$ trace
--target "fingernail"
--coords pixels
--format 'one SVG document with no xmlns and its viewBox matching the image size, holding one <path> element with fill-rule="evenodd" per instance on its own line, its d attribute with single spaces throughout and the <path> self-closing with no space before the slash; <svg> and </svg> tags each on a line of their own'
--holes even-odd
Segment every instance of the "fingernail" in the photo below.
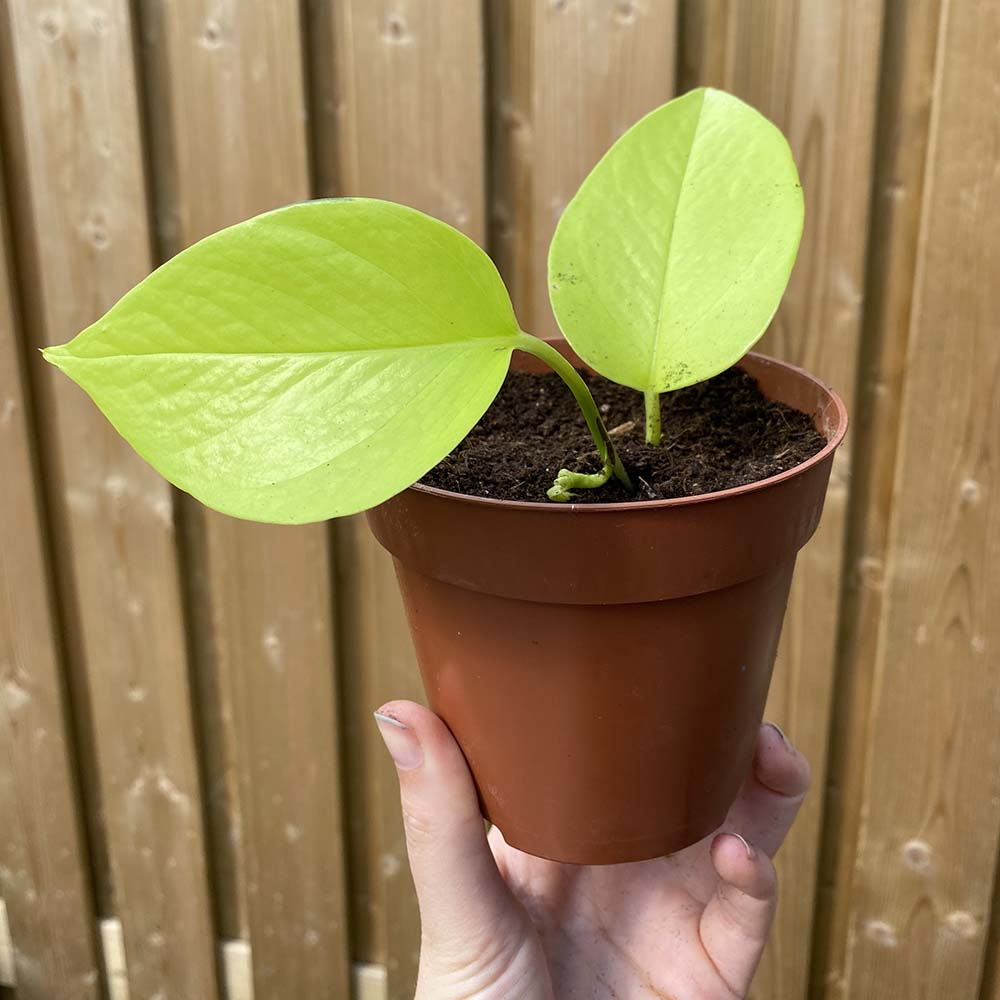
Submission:
<svg viewBox="0 0 1000 1000">
<path fill-rule="evenodd" d="M 767 721 L 765 725 L 775 730 L 778 734 L 785 745 L 788 749 L 792 749 L 792 745 L 785 733 L 775 722 Z"/>
<path fill-rule="evenodd" d="M 400 721 L 380 712 L 376 711 L 374 715 L 379 731 L 396 766 L 400 770 L 407 771 L 415 769 L 423 763 L 423 752 L 413 731 Z"/>
<path fill-rule="evenodd" d="M 746 851 L 748 859 L 753 860 L 755 856 L 755 851 L 742 835 L 731 831 L 731 834 L 742 842 Z"/>
</svg>

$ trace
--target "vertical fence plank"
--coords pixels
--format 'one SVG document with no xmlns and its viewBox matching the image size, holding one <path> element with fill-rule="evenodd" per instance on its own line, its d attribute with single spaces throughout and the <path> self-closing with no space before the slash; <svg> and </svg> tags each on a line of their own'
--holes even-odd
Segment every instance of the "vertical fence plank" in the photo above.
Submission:
<svg viewBox="0 0 1000 1000">
<path fill-rule="evenodd" d="M 337 526 L 337 557 L 341 647 L 345 667 L 344 700 L 350 711 L 345 720 L 347 791 L 351 806 L 351 859 L 355 959 L 385 967 L 389 996 L 401 999 L 412 995 L 419 950 L 419 919 L 408 870 L 394 771 L 374 726 L 371 712 L 389 698 L 424 698 L 391 561 L 373 539 L 362 517 L 343 519 Z"/>
<path fill-rule="evenodd" d="M 453 224 L 481 243 L 485 241 L 484 102 L 482 26 L 479 5 L 457 0 L 330 0 L 314 4 L 314 106 L 320 110 L 317 174 L 324 193 L 380 196 L 409 204 Z M 419 926 L 405 856 L 394 775 L 369 714 L 383 699 L 419 695 L 419 681 L 389 559 L 376 545 L 360 518 L 339 524 L 342 627 L 347 677 L 349 774 L 367 774 L 367 781 L 352 779 L 352 869 L 361 873 L 356 944 L 360 960 L 386 963 L 389 998 L 412 997 L 419 941 Z"/>
<path fill-rule="evenodd" d="M 978 1000 L 1000 1000 L 1000 855 L 998 855 L 994 877 L 994 887 L 989 924 L 989 937 L 987 941 L 982 982 Z"/>
<path fill-rule="evenodd" d="M 405 629 L 402 613 L 391 594 L 392 572 L 365 529 L 362 518 L 348 518 L 334 525 L 337 576 L 335 584 L 338 606 L 338 654 L 343 667 L 341 694 L 345 707 L 343 741 L 345 794 L 350 806 L 348 818 L 348 864 L 351 877 L 350 915 L 351 954 L 356 961 L 387 966 L 385 900 L 383 891 L 381 819 L 392 809 L 391 773 L 385 768 L 381 748 L 371 736 L 369 713 L 381 703 L 380 692 L 385 683 L 381 674 L 380 639 Z M 404 911 L 415 917 L 411 898 L 402 903 Z M 390 866 L 399 868 L 401 858 L 395 855 Z M 412 654 L 403 661 L 412 664 Z"/>
<path fill-rule="evenodd" d="M 609 147 L 635 120 L 674 95 L 677 10 L 673 0 L 646 4 L 591 0 L 539 4 L 531 0 L 490 0 L 491 23 L 493 172 L 491 244 L 497 263 L 506 280 L 522 327 L 543 338 L 559 332 L 548 301 L 547 252 L 557 220 L 586 174 Z"/>
<path fill-rule="evenodd" d="M 908 345 L 900 434 L 866 746 L 864 780 L 851 881 L 836 888 L 852 896 L 844 969 L 830 996 L 974 998 L 978 996 L 1000 821 L 1000 740 L 996 724 L 1000 701 L 994 658 L 1000 641 L 994 598 L 1000 587 L 1000 506 L 996 498 L 997 429 L 1000 425 L 1000 345 L 995 334 L 1000 295 L 995 276 L 1000 265 L 1000 233 L 991 209 L 1000 197 L 1000 125 L 987 95 L 1000 89 L 996 42 L 1000 34 L 1000 12 L 994 3 L 943 4 Z"/>
<path fill-rule="evenodd" d="M 844 887 L 850 884 L 855 859 L 855 836 L 860 820 L 873 675 L 884 596 L 884 566 L 893 499 L 893 485 L 924 180 L 941 2 L 887 5 L 879 102 L 872 219 L 858 387 L 852 430 L 854 454 L 846 552 L 844 601 L 833 718 L 830 735 L 827 807 L 825 812 L 810 989 L 817 995 L 842 996 L 847 937 L 852 904 Z"/>
<path fill-rule="evenodd" d="M 685 44 L 682 59 L 685 86 L 706 82 L 732 90 L 770 116 L 789 137 L 799 165 L 806 198 L 806 226 L 798 260 L 784 303 L 760 348 L 800 364 L 832 383 L 852 407 L 860 329 L 881 26 L 881 3 L 800 4 L 789 0 L 761 0 L 747 4 L 687 3 L 684 14 Z M 805 994 L 808 974 L 837 628 L 850 450 L 849 441 L 838 454 L 821 528 L 799 558 L 767 711 L 803 749 L 813 765 L 814 789 L 778 860 L 783 893 L 775 928 L 755 982 L 754 996 L 796 999 Z"/>
<path fill-rule="evenodd" d="M 0 898 L 5 902 L 14 944 L 14 967 L 20 1000 L 97 1000 L 100 994 L 95 922 L 87 873 L 87 857 L 78 810 L 57 627 L 50 596 L 40 495 L 36 485 L 27 396 L 18 349 L 13 288 L 2 192 L 0 188 L 0 463 L 5 479 L 0 495 L 0 817 Z"/>
<path fill-rule="evenodd" d="M 344 998 L 349 990 L 346 902 L 329 552 L 325 525 L 285 526 L 253 524 L 222 516 L 185 498 L 188 566 L 198 578 L 191 603 L 198 623 L 195 655 L 203 681 L 208 776 L 213 795 L 214 844 L 226 897 L 219 911 L 224 936 L 249 938 L 255 1000 L 282 1000 L 287 997 Z M 145 0 L 140 5 L 147 72 L 147 110 L 152 142 L 158 225 L 163 252 L 170 254 L 209 233 L 262 211 L 310 197 L 301 29 L 298 0 L 261 4 L 173 3 Z"/>
<path fill-rule="evenodd" d="M 171 502 L 168 486 L 131 451 L 78 389 L 34 355 L 29 361 L 49 433 L 44 443 L 45 473 L 55 522 L 62 602 L 69 625 L 74 686 L 92 713 L 94 753 L 110 867 L 112 903 L 122 924 L 132 996 L 209 1000 L 217 995 L 213 940 Z M 33 346 L 65 340 L 97 317 L 148 270 L 151 263 L 129 8 L 125 0 L 99 0 L 83 5 L 63 0 L 42 5 L 14 0 L 3 5 L 6 44 L 0 61 L 10 135 L 6 151 L 12 159 L 14 226 L 28 282 L 24 297 L 26 328 Z"/>
</svg>

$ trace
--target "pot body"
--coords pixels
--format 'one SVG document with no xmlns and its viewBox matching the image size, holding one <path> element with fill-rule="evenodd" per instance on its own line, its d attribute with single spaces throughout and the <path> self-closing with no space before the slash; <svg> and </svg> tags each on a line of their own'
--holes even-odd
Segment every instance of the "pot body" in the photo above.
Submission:
<svg viewBox="0 0 1000 1000">
<path fill-rule="evenodd" d="M 528 504 L 472 498 L 420 486 L 412 487 L 368 513 L 375 536 L 392 553 L 430 705 L 450 727 L 470 764 L 485 816 L 500 828 L 509 844 L 536 855 L 571 863 L 606 864 L 640 860 L 677 851 L 712 833 L 721 824 L 749 768 L 767 693 L 797 551 L 814 532 L 820 516 L 835 449 L 846 431 L 846 411 L 836 394 L 802 370 L 758 355 L 748 355 L 740 365 L 756 377 L 764 394 L 809 413 L 829 443 L 819 454 L 787 473 L 748 486 L 681 500 L 599 505 Z M 531 369 L 536 359 L 516 356 L 514 366 Z"/>
</svg>

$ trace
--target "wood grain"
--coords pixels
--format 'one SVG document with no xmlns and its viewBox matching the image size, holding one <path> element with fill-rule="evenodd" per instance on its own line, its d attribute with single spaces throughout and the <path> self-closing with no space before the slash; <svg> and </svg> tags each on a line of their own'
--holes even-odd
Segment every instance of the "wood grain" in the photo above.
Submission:
<svg viewBox="0 0 1000 1000">
<path fill-rule="evenodd" d="M 989 920 L 989 934 L 985 950 L 982 981 L 979 996 L 980 1000 L 1000 1000 L 1000 851 L 998 854 L 994 875 L 994 888 Z"/>
<path fill-rule="evenodd" d="M 0 492 L 0 817 L 0 899 L 4 904 L 13 945 L 9 972 L 16 976 L 20 1000 L 98 1000 L 99 974 L 95 945 L 96 931 L 81 813 L 79 809 L 58 622 L 50 589 L 42 499 L 37 484 L 30 401 L 23 373 L 15 311 L 13 269 L 8 244 L 3 192 L 0 188 L 0 467 L 4 472 L 4 487 Z"/>
<path fill-rule="evenodd" d="M 5 472 L 0 540 L 0 894 L 11 917 L 20 998 L 323 996 L 411 997 L 419 939 L 393 770 L 369 714 L 387 698 L 421 696 L 391 564 L 358 517 L 327 528 L 284 529 L 233 522 L 176 495 L 122 443 L 83 394 L 38 359 L 33 347 L 67 339 L 103 311 L 157 261 L 217 227 L 310 193 L 378 195 L 416 205 L 462 228 L 496 255 L 525 329 L 554 333 L 544 282 L 546 249 L 558 214 L 592 163 L 633 120 L 681 89 L 706 81 L 735 90 L 789 133 L 807 189 L 807 233 L 786 302 L 763 345 L 828 379 L 848 398 L 854 426 L 837 464 L 823 526 L 800 560 L 769 709 L 814 762 L 814 793 L 779 861 L 783 892 L 777 926 L 754 987 L 754 997 L 1000 1000 L 1000 729 L 994 616 L 1000 536 L 995 449 L 1000 418 L 996 227 L 1000 11 L 986 0 L 905 3 L 775 0 L 280 0 L 259 4 L 194 0 L 8 0 L 0 5 L 0 178 L 12 215 L 0 232 L 0 466 Z M 100 930 L 107 983 L 97 983 Z"/>
<path fill-rule="evenodd" d="M 484 99 L 483 28 L 478 5 L 455 0 L 348 0 L 313 4 L 313 107 L 319 110 L 316 172 L 321 192 L 389 198 L 435 215 L 483 243 L 485 239 Z M 419 923 L 406 858 L 394 773 L 370 714 L 388 698 L 421 697 L 421 687 L 389 557 L 378 548 L 360 517 L 337 526 L 341 641 L 344 655 L 348 785 L 351 804 L 351 870 L 355 873 L 354 940 L 356 960 L 386 964 L 389 1000 L 412 997 L 419 946 Z"/>
<path fill-rule="evenodd" d="M 214 947 L 172 507 L 169 488 L 118 436 L 83 393 L 33 353 L 28 366 L 42 417 L 42 455 L 48 502 L 53 515 L 57 581 L 68 627 L 71 680 L 80 717 L 92 714 L 91 740 L 97 780 L 89 788 L 94 832 L 102 834 L 111 868 L 103 876 L 102 900 L 122 922 L 132 996 L 210 1000 L 217 996 Z M 5 45 L 1 60 L 14 227 L 26 282 L 22 297 L 29 345 L 63 342 L 95 319 L 151 266 L 129 5 L 123 0 L 95 0 L 85 6 L 65 0 L 40 5 L 19 0 L 4 5 Z"/>
<path fill-rule="evenodd" d="M 997 429 L 1000 425 L 1000 345 L 994 333 L 1000 293 L 994 277 L 1000 264 L 1000 233 L 991 209 L 1000 194 L 1000 125 L 989 103 L 969 97 L 1000 91 L 996 41 L 1000 34 L 1000 9 L 986 3 L 943 4 L 913 292 L 881 616 L 875 657 L 855 861 L 850 886 L 851 908 L 843 976 L 831 985 L 831 996 L 927 997 L 972 998 L 978 995 L 1000 824 L 1000 743 L 996 738 L 1000 693 L 994 659 L 1000 637 L 994 602 L 1000 589 L 1000 508 L 996 495 Z"/>
<path fill-rule="evenodd" d="M 804 4 L 782 0 L 760 0 L 750 3 L 687 3 L 682 63 L 686 86 L 706 83 L 732 90 L 774 120 L 789 138 L 798 164 L 806 199 L 806 224 L 798 259 L 783 305 L 759 349 L 802 365 L 833 385 L 852 409 L 861 321 L 882 12 L 880 2 Z M 754 997 L 798 998 L 806 994 L 833 683 L 840 583 L 851 457 L 850 436 L 837 456 L 821 528 L 799 557 L 767 710 L 806 754 L 813 767 L 813 791 L 777 861 L 783 891 L 776 926 L 754 984 Z"/>
<path fill-rule="evenodd" d="M 852 904 L 848 891 L 855 862 L 866 757 L 864 747 L 868 730 L 880 618 L 884 609 L 884 570 L 891 514 L 911 311 L 934 84 L 940 12 L 940 3 L 889 4 L 886 9 L 869 252 L 858 386 L 851 433 L 855 457 L 852 472 L 837 675 L 829 749 L 828 781 L 810 987 L 816 995 L 840 995 Z"/>
<path fill-rule="evenodd" d="M 362 516 L 339 521 L 336 530 L 339 610 L 342 662 L 346 665 L 343 692 L 349 711 L 345 719 L 345 761 L 351 813 L 351 861 L 353 900 L 354 954 L 385 968 L 387 996 L 402 998 L 412 995 L 419 955 L 419 920 L 406 855 L 395 772 L 372 720 L 372 712 L 390 698 L 425 700 L 390 558 L 373 539 Z"/>
<path fill-rule="evenodd" d="M 647 3 L 588 0 L 536 3 L 531 0 L 490 0 L 490 20 L 492 147 L 491 250 L 507 282 L 522 328 L 545 338 L 559 333 L 548 299 L 547 254 L 557 220 L 582 180 L 607 149 L 634 122 L 674 94 L 677 8 L 673 0 Z"/>
<path fill-rule="evenodd" d="M 325 525 L 289 527 L 242 522 L 210 511 L 184 497 L 186 567 L 193 585 L 189 598 L 196 626 L 194 650 L 199 676 L 212 813 L 213 844 L 220 878 L 220 920 L 223 936 L 248 939 L 255 1000 L 279 1000 L 286 997 L 343 998 L 349 989 L 347 902 L 342 809 L 338 771 L 338 718 L 329 554 Z M 268 209 L 310 197 L 301 28 L 297 0 L 266 4 L 170 3 L 148 0 L 141 4 L 148 119 L 153 150 L 157 225 L 162 252 L 167 256 L 211 232 Z"/>
</svg>

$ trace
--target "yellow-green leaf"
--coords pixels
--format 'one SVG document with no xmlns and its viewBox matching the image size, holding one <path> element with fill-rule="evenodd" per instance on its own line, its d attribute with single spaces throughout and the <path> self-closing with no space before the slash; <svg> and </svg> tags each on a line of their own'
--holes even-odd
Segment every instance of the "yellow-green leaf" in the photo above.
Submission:
<svg viewBox="0 0 1000 1000">
<path fill-rule="evenodd" d="M 213 234 L 170 260 L 122 298 L 104 317 L 67 344 L 43 352 L 89 394 L 123 437 L 166 478 L 214 509 L 243 518 L 284 523 L 316 521 L 369 508 L 409 486 L 450 452 L 484 413 L 502 384 L 519 332 L 506 290 L 490 259 L 472 241 L 442 222 L 400 205 L 368 199 L 342 199 L 292 205 Z"/>
<path fill-rule="evenodd" d="M 779 304 L 795 260 L 804 220 L 801 186 L 789 146 L 781 132 L 754 109 L 725 92 L 702 87 L 651 112 L 626 132 L 597 164 L 566 209 L 556 229 L 549 255 L 550 296 L 559 325 L 578 355 L 606 377 L 644 392 L 663 392 L 707 379 L 735 363 L 762 335 Z"/>
</svg>

